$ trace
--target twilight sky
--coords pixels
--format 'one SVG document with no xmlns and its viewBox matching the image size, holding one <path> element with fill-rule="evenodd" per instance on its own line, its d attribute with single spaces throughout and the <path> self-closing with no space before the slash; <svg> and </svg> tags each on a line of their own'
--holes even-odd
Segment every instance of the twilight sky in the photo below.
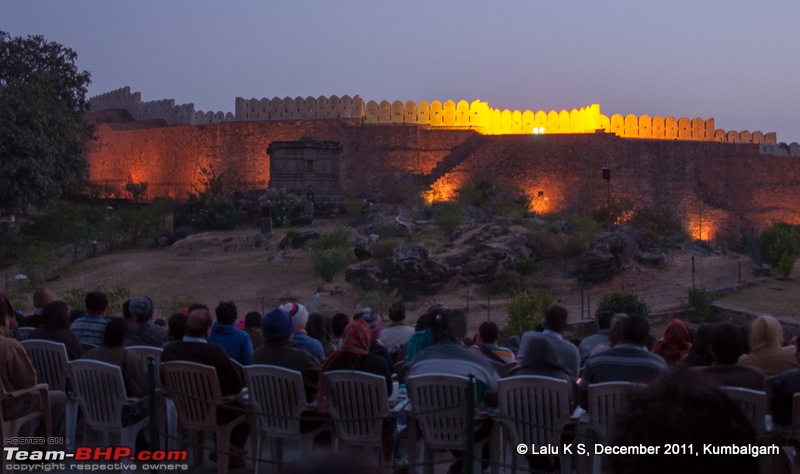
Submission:
<svg viewBox="0 0 800 474">
<path fill-rule="evenodd" d="M 608 2 L 588 0 L 427 0 L 376 1 L 372 0 L 232 0 L 110 1 L 0 0 L 0 28 L 15 36 L 39 34 L 77 50 L 79 67 L 92 72 L 91 96 L 128 85 L 146 100 L 173 98 L 179 103 L 194 102 L 196 110 L 233 112 L 235 97 L 253 98 L 359 94 L 366 100 L 486 100 L 494 108 L 560 110 L 600 103 L 601 113 L 715 118 L 717 129 L 777 132 L 779 142 L 800 141 L 800 39 L 796 25 L 800 15 L 799 0 L 677 0 L 667 1 L 615 0 Z"/>
</svg>

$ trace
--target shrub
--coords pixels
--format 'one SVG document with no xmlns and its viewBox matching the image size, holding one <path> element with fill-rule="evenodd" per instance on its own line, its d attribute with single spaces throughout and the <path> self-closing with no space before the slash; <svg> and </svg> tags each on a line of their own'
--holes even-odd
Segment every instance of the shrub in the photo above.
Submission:
<svg viewBox="0 0 800 474">
<path fill-rule="evenodd" d="M 539 291 L 535 291 L 531 293 L 525 292 L 519 292 L 508 302 L 507 307 L 508 318 L 504 330 L 506 334 L 520 336 L 525 332 L 532 329 L 538 324 L 544 322 L 544 314 L 547 309 L 553 303 L 553 298 L 548 294 Z"/>
<path fill-rule="evenodd" d="M 203 203 L 198 212 L 194 221 L 194 225 L 201 229 L 231 229 L 235 227 L 237 223 L 237 219 L 233 203 L 230 200 L 222 198 L 214 198 Z"/>
<path fill-rule="evenodd" d="M 464 204 L 479 207 L 495 215 L 511 217 L 525 217 L 528 213 L 530 198 L 519 188 L 512 186 L 503 177 L 485 174 L 474 179 L 468 184 L 457 190 L 457 200 Z"/>
<path fill-rule="evenodd" d="M 314 273 L 327 282 L 332 282 L 335 276 L 344 270 L 347 265 L 348 259 L 348 253 L 347 249 L 342 247 L 326 248 L 320 248 L 316 247 L 311 249 L 311 257 Z"/>
<path fill-rule="evenodd" d="M 637 209 L 631 221 L 631 224 L 662 249 L 673 247 L 687 240 L 688 236 L 679 217 L 670 209 L 662 207 L 647 207 L 645 208 Z"/>
<path fill-rule="evenodd" d="M 351 230 L 348 228 L 340 226 L 328 232 L 322 234 L 319 239 L 313 242 L 312 247 L 320 249 L 330 249 L 340 247 L 349 247 L 351 235 Z"/>
<path fill-rule="evenodd" d="M 437 213 L 434 218 L 434 223 L 445 232 L 446 235 L 451 235 L 463 222 L 463 205 L 456 202 L 444 202 L 436 204 Z"/>
<path fill-rule="evenodd" d="M 634 214 L 634 201 L 630 198 L 626 196 L 612 196 L 611 199 L 603 203 L 593 214 L 593 218 L 597 221 L 601 223 L 621 224 L 630 220 Z"/>
<path fill-rule="evenodd" d="M 690 288 L 688 291 L 688 302 L 692 309 L 691 319 L 693 322 L 700 323 L 709 319 L 713 314 L 712 304 L 713 302 L 713 297 L 707 293 L 704 287 L 700 286 L 701 287 Z"/>
<path fill-rule="evenodd" d="M 769 264 L 775 268 L 781 278 L 788 278 L 791 273 L 795 261 L 800 253 L 800 227 L 783 222 L 779 222 L 772 225 L 763 232 L 759 238 L 759 246 L 764 260 Z"/>
<path fill-rule="evenodd" d="M 518 273 L 502 270 L 500 270 L 487 288 L 487 292 L 491 295 L 513 295 L 517 293 L 524 292 L 526 289 L 526 285 L 522 276 Z"/>
<path fill-rule="evenodd" d="M 381 240 L 372 244 L 371 248 L 370 248 L 373 258 L 381 260 L 392 256 L 394 249 L 404 245 L 404 241 L 401 239 L 389 239 L 385 240 Z"/>
<path fill-rule="evenodd" d="M 522 259 L 517 262 L 514 268 L 516 272 L 522 275 L 529 275 L 535 273 L 538 268 L 538 261 L 534 258 L 525 258 L 527 259 Z"/>
<path fill-rule="evenodd" d="M 264 196 L 259 199 L 260 204 L 266 206 L 270 206 L 271 215 L 273 224 L 277 227 L 281 227 L 290 225 L 292 219 L 302 208 L 303 204 L 299 198 L 283 189 L 269 189 Z"/>
<path fill-rule="evenodd" d="M 615 313 L 638 314 L 645 316 L 649 315 L 649 309 L 644 301 L 634 294 L 617 292 L 605 296 L 599 303 L 597 307 L 596 313 L 602 311 L 611 311 Z"/>
</svg>

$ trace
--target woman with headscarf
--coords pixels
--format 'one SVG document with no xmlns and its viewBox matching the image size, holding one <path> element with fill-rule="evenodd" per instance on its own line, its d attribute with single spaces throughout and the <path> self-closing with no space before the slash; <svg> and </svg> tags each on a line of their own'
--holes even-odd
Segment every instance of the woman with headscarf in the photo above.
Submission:
<svg viewBox="0 0 800 474">
<path fill-rule="evenodd" d="M 383 320 L 381 316 L 376 314 L 369 308 L 364 308 L 354 316 L 353 320 L 362 320 L 368 323 L 371 333 L 370 353 L 383 358 L 387 363 L 391 372 L 394 370 L 392 358 L 387 348 L 379 340 L 383 327 Z"/>
<path fill-rule="evenodd" d="M 685 357 L 679 360 L 676 365 L 680 367 L 695 367 L 712 366 L 713 360 L 710 352 L 711 336 L 713 325 L 709 323 L 703 323 L 696 329 L 691 348 Z"/>
<path fill-rule="evenodd" d="M 771 377 L 791 369 L 797 368 L 798 364 L 793 347 L 789 346 L 784 347 L 783 329 L 779 322 L 772 316 L 763 315 L 754 321 L 752 328 L 750 342 L 750 353 L 740 357 L 738 364 L 759 369 L 764 373 L 765 378 Z"/>
<path fill-rule="evenodd" d="M 341 340 L 340 348 L 336 351 L 325 361 L 321 370 L 317 394 L 317 409 L 322 413 L 327 413 L 327 406 L 324 396 L 325 391 L 323 374 L 328 371 L 341 370 L 352 370 L 370 373 L 384 377 L 386 381 L 387 394 L 391 395 L 392 389 L 392 382 L 391 373 L 385 360 L 380 357 L 370 353 L 372 331 L 365 320 L 354 319 L 346 327 Z"/>
<path fill-rule="evenodd" d="M 672 319 L 665 328 L 664 337 L 657 342 L 652 352 L 661 356 L 665 361 L 669 367 L 673 367 L 679 360 L 688 354 L 692 346 L 689 329 L 685 323 L 679 319 Z"/>
</svg>

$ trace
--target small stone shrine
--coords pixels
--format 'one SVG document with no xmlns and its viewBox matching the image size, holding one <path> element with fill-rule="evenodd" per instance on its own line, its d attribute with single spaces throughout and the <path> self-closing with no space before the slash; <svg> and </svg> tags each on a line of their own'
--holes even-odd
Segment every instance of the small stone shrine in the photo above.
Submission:
<svg viewBox="0 0 800 474">
<path fill-rule="evenodd" d="M 340 156 L 343 149 L 338 142 L 328 141 L 321 141 L 311 137 L 304 137 L 297 141 L 272 141 L 266 151 L 270 158 L 270 170 L 269 189 L 283 189 L 298 196 L 302 199 L 314 202 L 329 202 L 342 200 L 340 188 Z"/>
</svg>

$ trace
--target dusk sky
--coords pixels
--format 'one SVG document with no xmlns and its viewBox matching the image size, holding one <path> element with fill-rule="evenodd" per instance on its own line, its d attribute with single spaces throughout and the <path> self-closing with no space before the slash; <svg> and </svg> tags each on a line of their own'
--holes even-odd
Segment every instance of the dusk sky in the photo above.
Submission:
<svg viewBox="0 0 800 474">
<path fill-rule="evenodd" d="M 716 118 L 716 129 L 776 132 L 780 142 L 800 141 L 800 67 L 800 0 L 677 0 L 660 2 L 636 0 L 590 1 L 523 0 L 277 1 L 130 1 L 86 0 L 76 1 L 0 0 L 0 28 L 15 36 L 41 34 L 77 51 L 79 67 L 91 71 L 90 96 L 126 86 L 142 93 L 142 100 L 173 98 L 178 103 L 194 102 L 196 110 L 234 112 L 235 98 L 360 95 L 366 100 L 484 100 L 492 107 L 525 110 L 575 109 L 598 102 L 604 115 L 623 114 Z"/>
</svg>

